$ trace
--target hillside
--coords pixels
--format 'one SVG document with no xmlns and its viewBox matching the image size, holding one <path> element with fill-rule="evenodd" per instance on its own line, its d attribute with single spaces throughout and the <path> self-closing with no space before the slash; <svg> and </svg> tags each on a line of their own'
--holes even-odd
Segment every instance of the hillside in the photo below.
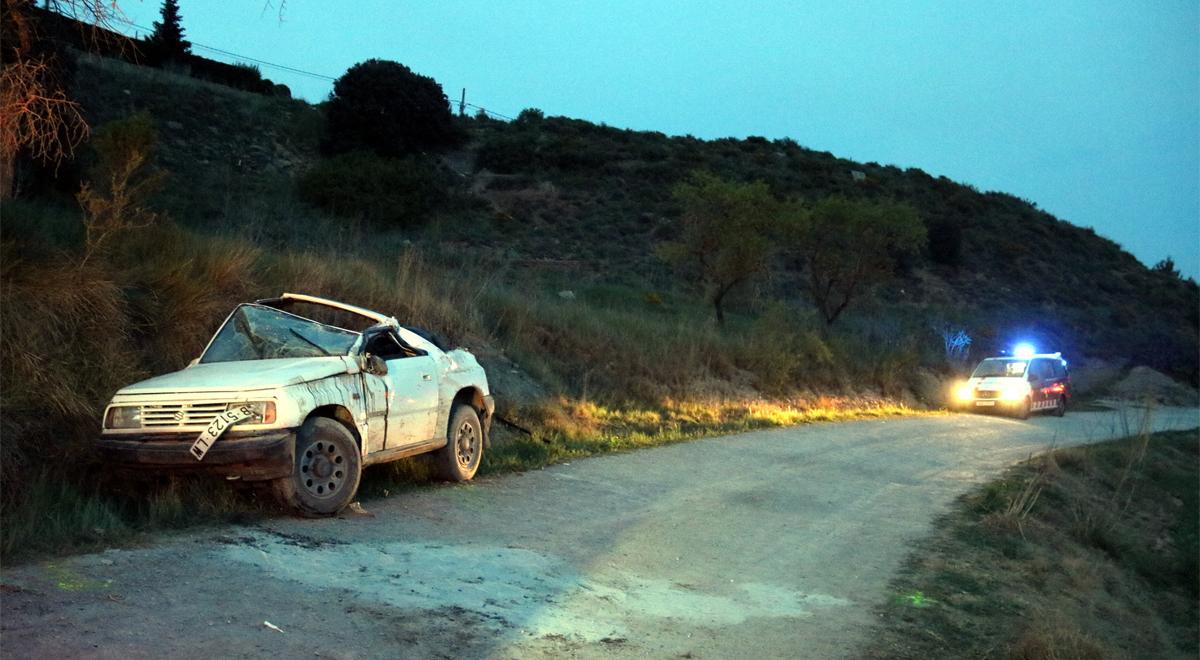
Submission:
<svg viewBox="0 0 1200 660">
<path fill-rule="evenodd" d="M 425 228 L 405 231 L 406 238 L 434 251 L 464 249 L 511 264 L 519 277 L 533 277 L 549 289 L 624 286 L 635 299 L 688 300 L 690 292 L 654 254 L 657 245 L 676 236 L 679 210 L 670 189 L 694 170 L 704 169 L 736 181 L 765 181 L 776 196 L 816 200 L 833 194 L 852 198 L 900 200 L 915 207 L 928 228 L 930 245 L 918 259 L 904 265 L 902 276 L 846 323 L 856 325 L 884 317 L 965 326 L 974 339 L 975 355 L 993 352 L 1023 337 L 1078 359 L 1095 356 L 1120 363 L 1144 364 L 1196 383 L 1198 318 L 1196 285 L 1150 270 L 1110 240 L 1037 209 L 1037 204 L 999 192 L 985 192 L 918 170 L 851 161 L 804 148 L 792 140 L 702 140 L 618 129 L 567 118 L 544 118 L 532 112 L 511 123 L 478 118 L 463 120 L 471 140 L 468 148 L 447 158 L 469 203 L 449 205 Z M 140 69 L 133 90 L 125 70 L 108 61 L 93 75 L 80 76 L 80 93 L 99 124 L 147 108 L 160 124 L 163 165 L 179 177 L 211 183 L 225 200 L 238 193 L 213 177 L 242 186 L 273 188 L 315 161 L 321 121 L 318 111 L 302 102 L 262 97 L 154 72 L 149 81 Z M 742 312 L 753 318 L 774 298 L 804 308 L 798 263 L 782 259 L 770 276 L 742 298 Z M 176 199 L 175 218 L 212 229 L 214 195 Z M 164 85 L 190 89 L 186 95 L 160 88 Z"/>
</svg>

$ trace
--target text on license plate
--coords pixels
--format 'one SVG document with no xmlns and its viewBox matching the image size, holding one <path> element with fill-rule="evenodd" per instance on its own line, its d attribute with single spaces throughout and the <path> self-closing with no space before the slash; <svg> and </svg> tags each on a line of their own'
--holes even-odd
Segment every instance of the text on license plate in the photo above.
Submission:
<svg viewBox="0 0 1200 660">
<path fill-rule="evenodd" d="M 254 411 L 248 406 L 239 406 L 239 407 L 224 411 L 216 416 L 189 449 L 190 453 L 199 461 L 203 459 L 210 448 L 224 431 L 237 422 L 250 417 L 254 415 Z"/>
<path fill-rule="evenodd" d="M 976 401 L 975 404 L 977 406 L 994 406 L 996 401 L 984 400 L 982 401 Z"/>
</svg>

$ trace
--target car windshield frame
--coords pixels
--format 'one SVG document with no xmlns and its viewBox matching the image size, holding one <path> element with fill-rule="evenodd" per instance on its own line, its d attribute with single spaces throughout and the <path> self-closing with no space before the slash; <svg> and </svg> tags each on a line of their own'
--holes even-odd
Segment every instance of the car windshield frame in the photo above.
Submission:
<svg viewBox="0 0 1200 660">
<path fill-rule="evenodd" d="M 971 375 L 972 378 L 982 378 L 1003 377 L 1024 378 L 1028 373 L 1029 365 L 1031 361 L 1027 359 L 1015 358 L 987 358 L 979 363 Z M 1023 366 L 1018 373 L 1012 373 L 1009 365 L 1013 364 L 1019 364 Z M 985 373 L 984 369 L 985 365 L 1004 365 L 997 369 L 988 369 Z"/>
<path fill-rule="evenodd" d="M 280 309 L 255 303 L 244 303 L 237 306 L 210 340 L 198 361 L 199 364 L 293 358 L 316 358 L 349 355 L 361 338 L 361 333 L 309 319 Z M 257 318 L 246 317 L 251 311 Z"/>
</svg>

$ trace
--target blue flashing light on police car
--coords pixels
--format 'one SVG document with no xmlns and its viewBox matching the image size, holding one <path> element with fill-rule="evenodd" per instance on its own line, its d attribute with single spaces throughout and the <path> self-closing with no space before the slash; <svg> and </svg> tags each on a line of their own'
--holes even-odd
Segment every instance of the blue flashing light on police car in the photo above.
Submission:
<svg viewBox="0 0 1200 660">
<path fill-rule="evenodd" d="M 1034 357 L 1037 353 L 1035 346 L 1033 344 L 1026 342 L 1022 342 L 1015 345 L 1011 354 L 1016 358 L 1024 360 L 1028 360 Z"/>
</svg>

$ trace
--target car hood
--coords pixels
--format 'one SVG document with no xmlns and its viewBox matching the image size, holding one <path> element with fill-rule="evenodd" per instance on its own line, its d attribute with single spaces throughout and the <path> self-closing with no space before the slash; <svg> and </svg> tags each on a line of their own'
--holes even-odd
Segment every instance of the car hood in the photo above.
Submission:
<svg viewBox="0 0 1200 660">
<path fill-rule="evenodd" d="M 127 386 L 117 393 L 123 395 L 152 394 L 176 392 L 196 392 L 233 391 L 267 389 L 311 381 L 342 373 L 349 373 L 358 369 L 349 357 L 332 356 L 309 358 L 289 358 L 197 364 L 179 371 L 159 376 Z"/>
</svg>

